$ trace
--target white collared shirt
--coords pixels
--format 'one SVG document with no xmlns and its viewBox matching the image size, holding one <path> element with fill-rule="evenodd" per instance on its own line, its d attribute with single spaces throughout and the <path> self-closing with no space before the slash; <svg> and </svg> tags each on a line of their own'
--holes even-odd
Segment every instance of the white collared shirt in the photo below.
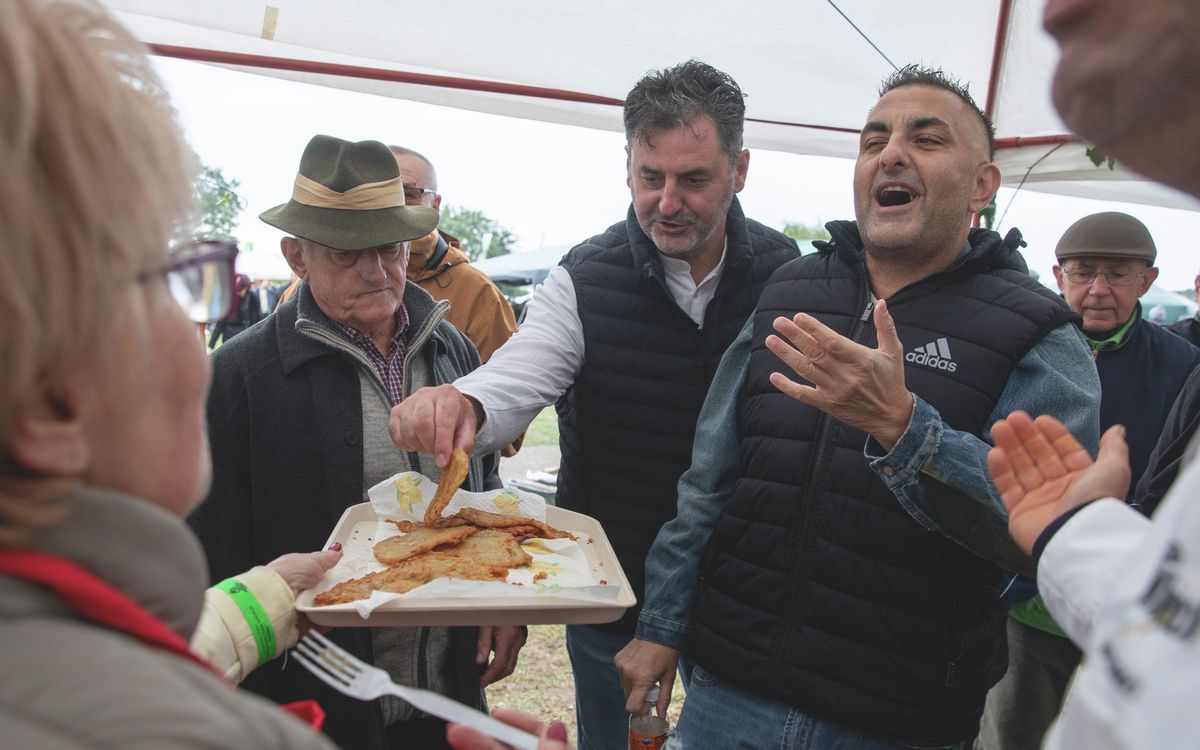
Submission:
<svg viewBox="0 0 1200 750">
<path fill-rule="evenodd" d="M 455 387 L 481 404 L 486 417 L 476 436 L 476 449 L 482 453 L 497 450 L 519 436 L 542 409 L 558 400 L 574 381 L 584 361 L 585 352 L 582 322 L 579 316 L 575 288 L 569 273 L 562 266 L 556 266 L 530 300 L 526 316 L 518 331 L 479 368 L 455 381 Z M 661 255 L 667 289 L 675 302 L 699 327 L 703 326 L 706 308 L 713 297 L 724 270 L 728 241 L 712 271 L 698 285 L 693 281 L 688 261 Z"/>
</svg>

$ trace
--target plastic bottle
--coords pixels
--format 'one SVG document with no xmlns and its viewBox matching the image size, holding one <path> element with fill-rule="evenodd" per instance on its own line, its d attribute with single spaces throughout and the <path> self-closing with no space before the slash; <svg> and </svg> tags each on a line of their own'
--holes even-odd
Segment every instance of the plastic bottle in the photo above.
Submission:
<svg viewBox="0 0 1200 750">
<path fill-rule="evenodd" d="M 669 725 L 667 721 L 658 717 L 655 712 L 660 692 L 659 686 L 655 685 L 649 689 L 645 697 L 644 710 L 638 714 L 631 714 L 629 720 L 629 750 L 661 750 L 666 742 L 669 731 Z"/>
</svg>

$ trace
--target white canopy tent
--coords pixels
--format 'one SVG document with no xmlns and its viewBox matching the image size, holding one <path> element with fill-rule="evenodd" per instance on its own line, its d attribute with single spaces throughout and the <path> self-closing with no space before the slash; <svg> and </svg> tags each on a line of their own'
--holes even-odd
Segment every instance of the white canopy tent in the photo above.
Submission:
<svg viewBox="0 0 1200 750">
<path fill-rule="evenodd" d="M 641 74 L 694 56 L 732 74 L 747 94 L 747 146 L 804 154 L 854 157 L 858 130 L 875 99 L 879 82 L 896 66 L 914 62 L 941 67 L 964 80 L 997 125 L 1000 165 L 1007 185 L 1053 193 L 1197 210 L 1200 201 L 1150 183 L 1118 164 L 1116 170 L 1093 166 L 1054 112 L 1048 92 L 1058 51 L 1040 24 L 1042 0 L 923 0 L 903 6 L 883 0 L 764 0 L 736 5 L 702 0 L 571 2 L 560 0 L 445 0 L 437 4 L 386 0 L 205 0 L 102 0 L 105 5 L 158 54 L 224 65 L 245 71 L 340 88 L 510 116 L 620 131 L 620 100 Z"/>
</svg>

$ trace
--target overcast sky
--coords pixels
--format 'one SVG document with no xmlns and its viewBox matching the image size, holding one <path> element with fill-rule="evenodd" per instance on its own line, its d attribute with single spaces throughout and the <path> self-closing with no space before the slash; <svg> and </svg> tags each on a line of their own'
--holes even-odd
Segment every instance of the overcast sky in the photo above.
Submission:
<svg viewBox="0 0 1200 750">
<path fill-rule="evenodd" d="M 481 210 L 518 235 L 518 251 L 572 245 L 623 219 L 628 207 L 623 134 L 477 113 L 279 80 L 178 60 L 154 58 L 174 100 L 186 136 L 203 161 L 242 183 L 238 192 L 248 201 L 237 234 L 247 252 L 239 260 L 240 269 L 254 277 L 286 277 L 288 270 L 277 249 L 281 233 L 257 220 L 257 214 L 289 198 L 300 155 L 311 135 L 325 133 L 349 140 L 375 139 L 420 150 L 436 164 L 444 203 Z M 1031 268 L 1049 281 L 1055 242 L 1070 224 L 1091 212 L 1125 210 L 1148 224 L 1159 250 L 1160 285 L 1172 290 L 1189 289 L 1200 265 L 1200 254 L 1192 247 L 1200 232 L 1200 213 L 1059 197 L 1024 190 L 1017 194 L 1005 187 L 998 197 L 999 213 L 1010 207 L 1002 230 L 1018 226 L 1031 246 L 1024 252 Z M 814 223 L 853 217 L 852 161 L 752 149 L 747 185 L 739 197 L 748 216 L 780 229 L 787 222 Z"/>
</svg>

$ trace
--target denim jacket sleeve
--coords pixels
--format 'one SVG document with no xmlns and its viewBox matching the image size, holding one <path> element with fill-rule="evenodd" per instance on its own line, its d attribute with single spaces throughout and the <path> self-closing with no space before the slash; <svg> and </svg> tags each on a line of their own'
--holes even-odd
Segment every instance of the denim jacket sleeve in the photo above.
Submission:
<svg viewBox="0 0 1200 750">
<path fill-rule="evenodd" d="M 720 513 L 732 492 L 737 470 L 739 438 L 737 423 L 737 406 L 749 360 L 752 320 L 748 321 L 721 360 L 698 420 L 691 467 L 682 475 L 678 485 L 677 517 L 661 529 L 646 559 L 646 598 L 636 629 L 637 637 L 680 650 L 687 641 L 691 609 L 697 595 L 699 568 L 703 554 Z"/>
<path fill-rule="evenodd" d="M 1059 419 L 1093 456 L 1098 446 L 1100 383 L 1091 354 L 1077 327 L 1069 322 L 1052 330 L 1016 365 L 989 419 L 983 437 L 950 429 L 932 406 L 917 396 L 910 425 L 892 450 L 886 454 L 876 441 L 869 439 L 864 450 L 872 468 L 895 494 L 903 507 L 921 526 L 944 535 L 1004 569 L 1032 576 L 1033 562 L 1012 541 L 1007 529 L 1007 514 L 990 479 L 986 459 L 991 446 L 990 425 L 1018 408 L 1034 416 L 1046 413 Z"/>
</svg>

